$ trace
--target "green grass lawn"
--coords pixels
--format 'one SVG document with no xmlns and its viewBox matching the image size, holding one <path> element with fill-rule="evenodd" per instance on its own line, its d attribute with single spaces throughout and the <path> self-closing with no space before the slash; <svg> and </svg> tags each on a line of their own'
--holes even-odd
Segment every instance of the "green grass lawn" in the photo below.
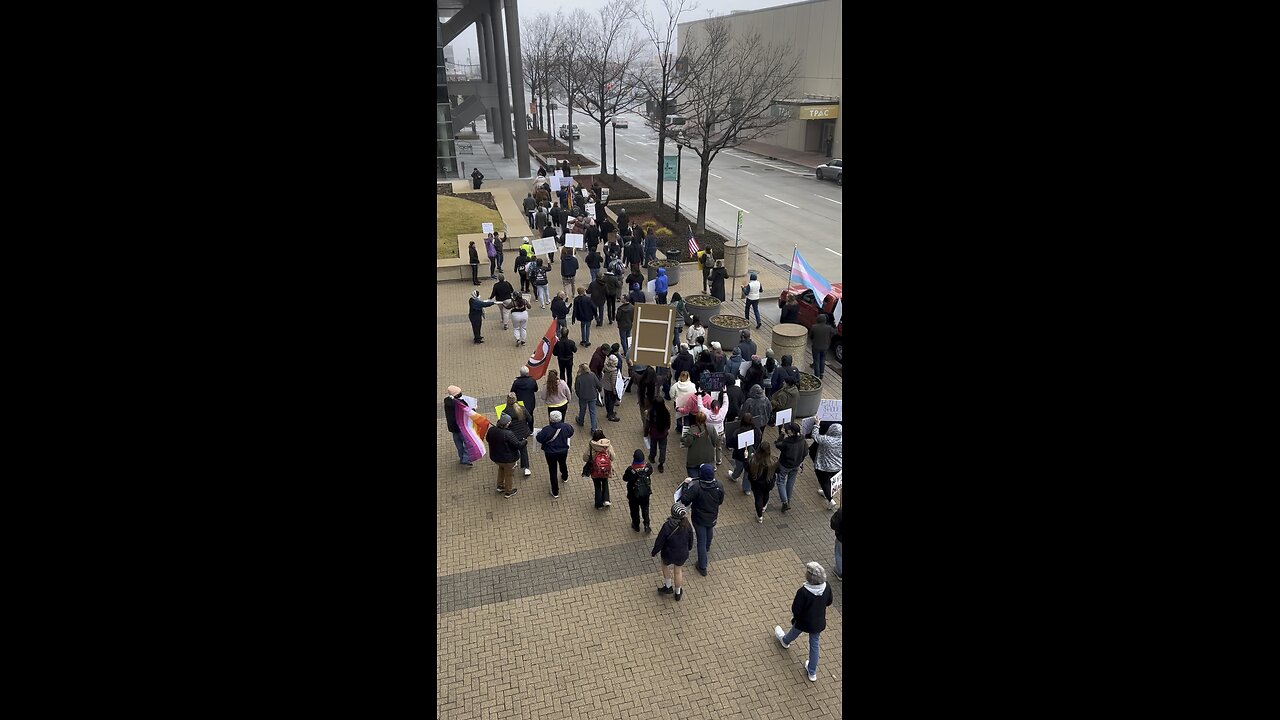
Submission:
<svg viewBox="0 0 1280 720">
<path fill-rule="evenodd" d="M 458 235 L 464 233 L 482 233 L 482 223 L 491 222 L 500 230 L 502 226 L 502 219 L 498 212 L 473 202 L 446 195 L 437 195 L 437 259 L 458 258 Z"/>
</svg>

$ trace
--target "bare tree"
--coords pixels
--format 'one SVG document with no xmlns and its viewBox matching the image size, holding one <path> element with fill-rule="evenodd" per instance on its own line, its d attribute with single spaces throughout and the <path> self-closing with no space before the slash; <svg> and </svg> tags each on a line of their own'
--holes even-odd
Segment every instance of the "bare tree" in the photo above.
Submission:
<svg viewBox="0 0 1280 720">
<path fill-rule="evenodd" d="M 591 19 L 582 8 L 574 8 L 565 21 L 567 27 L 578 31 L 563 33 L 550 49 L 554 62 L 552 83 L 564 90 L 568 117 L 567 122 L 567 138 L 570 157 L 574 152 L 572 128 L 573 124 L 572 120 L 575 103 L 582 93 L 582 89 L 576 81 L 573 71 L 582 57 L 584 46 L 581 29 L 590 27 Z"/>
<path fill-rule="evenodd" d="M 657 20 L 647 9 L 635 11 L 637 19 L 657 53 L 657 65 L 644 67 L 634 74 L 634 82 L 643 89 L 653 109 L 648 115 L 646 124 L 658 132 L 657 183 L 657 199 L 660 205 L 663 199 L 663 168 L 665 153 L 665 142 L 667 131 L 668 99 L 679 95 L 683 90 L 685 80 L 688 76 L 688 44 L 682 38 L 678 54 L 672 50 L 677 34 L 677 27 L 683 14 L 696 9 L 697 5 L 690 0 L 661 0 L 666 14 L 665 21 Z M 677 65 L 686 72 L 677 74 Z"/>
<path fill-rule="evenodd" d="M 684 90 L 676 102 L 677 113 L 686 118 L 684 144 L 697 154 L 700 164 L 700 181 L 698 194 L 697 233 L 705 232 L 706 211 L 709 168 L 719 152 L 769 134 L 791 120 L 791 116 L 774 112 L 775 101 L 789 95 L 799 70 L 800 57 L 790 46 L 779 43 L 766 44 L 759 32 L 733 38 L 730 18 L 718 17 L 707 21 L 686 40 L 695 47 L 697 56 L 692 60 L 697 72 L 690 72 L 683 78 Z"/>
<path fill-rule="evenodd" d="M 637 64 L 646 46 L 630 25 L 632 15 L 629 0 L 613 0 L 599 10 L 599 18 L 593 18 L 593 27 L 583 33 L 581 54 L 572 71 L 575 86 L 580 88 L 581 110 L 598 124 L 600 136 L 600 155 L 603 167 L 608 165 L 606 138 L 606 125 L 620 114 L 636 109 L 642 101 L 632 90 L 632 80 L 637 69 Z"/>
<path fill-rule="evenodd" d="M 556 60 L 553 55 L 553 50 L 560 42 L 565 25 L 562 14 L 558 11 L 554 16 L 544 12 L 523 19 L 522 36 L 522 68 L 525 82 L 530 90 L 530 98 L 541 100 L 541 108 L 537 115 L 537 125 L 545 130 L 554 143 L 549 106 L 551 79 Z"/>
</svg>

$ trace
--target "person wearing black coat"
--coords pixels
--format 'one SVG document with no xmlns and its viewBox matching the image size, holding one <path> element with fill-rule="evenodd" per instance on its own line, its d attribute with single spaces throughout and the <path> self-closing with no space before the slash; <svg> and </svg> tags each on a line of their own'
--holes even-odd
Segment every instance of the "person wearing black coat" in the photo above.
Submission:
<svg viewBox="0 0 1280 720">
<path fill-rule="evenodd" d="M 727 392 L 729 400 L 728 405 L 728 411 L 726 415 L 726 422 L 739 420 L 742 406 L 745 401 L 746 397 L 745 393 L 741 387 L 733 383 L 733 379 L 729 378 L 727 382 Z"/>
<path fill-rule="evenodd" d="M 786 302 L 781 305 L 781 310 L 779 324 L 786 323 L 799 324 L 799 305 L 794 296 L 790 296 Z"/>
<path fill-rule="evenodd" d="M 495 305 L 494 301 L 488 300 L 484 300 L 479 297 L 479 291 L 473 291 L 472 296 L 469 300 L 469 320 L 472 326 L 474 336 L 473 343 L 483 343 L 484 339 L 481 335 L 481 326 L 484 315 L 483 308 Z"/>
<path fill-rule="evenodd" d="M 591 246 L 585 259 L 585 263 L 589 270 L 592 282 L 597 281 L 600 273 L 600 269 L 603 264 L 603 259 L 597 251 L 595 246 Z"/>
<path fill-rule="evenodd" d="M 723 260 L 716 260 L 716 266 L 712 270 L 710 276 L 710 294 L 723 302 L 726 302 L 726 295 L 725 282 L 728 276 L 727 270 L 723 265 Z"/>
<path fill-rule="evenodd" d="M 652 493 L 651 486 L 653 468 L 644 461 L 644 450 L 638 449 L 633 452 L 633 461 L 624 473 L 623 478 L 626 488 L 626 494 L 629 504 L 632 528 L 636 532 L 640 532 L 640 525 L 642 516 L 645 534 L 651 533 L 649 502 Z"/>
<path fill-rule="evenodd" d="M 590 347 L 590 331 L 591 323 L 595 317 L 597 308 L 590 297 L 586 295 L 585 288 L 579 287 L 577 291 L 578 295 L 573 301 L 572 310 L 572 319 L 581 325 L 582 347 Z"/>
<path fill-rule="evenodd" d="M 512 417 L 504 414 L 498 421 L 497 427 L 490 427 L 485 438 L 489 444 L 491 460 L 498 466 L 497 489 L 507 498 L 514 496 L 517 490 L 512 487 L 514 468 L 520 457 L 520 450 L 528 441 L 520 440 L 510 429 Z"/>
<path fill-rule="evenodd" d="M 831 519 L 830 525 L 835 534 L 835 547 L 834 551 L 835 565 L 834 573 L 837 578 L 842 580 L 843 571 L 842 562 L 842 517 L 843 509 L 842 507 L 835 512 Z"/>
<path fill-rule="evenodd" d="M 639 238 L 633 238 L 629 244 L 625 247 L 624 254 L 625 260 L 630 264 L 642 264 L 644 261 L 644 251 L 643 240 Z"/>
<path fill-rule="evenodd" d="M 579 262 L 577 258 L 573 256 L 573 252 L 572 248 L 564 248 L 562 252 L 561 269 L 562 282 L 566 293 L 571 295 L 575 284 L 575 280 L 579 267 Z"/>
<path fill-rule="evenodd" d="M 600 243 L 600 231 L 597 224 L 590 224 L 587 228 L 584 234 L 584 242 L 589 251 L 595 251 Z"/>
<path fill-rule="evenodd" d="M 741 448 L 737 446 L 737 434 L 746 432 L 745 427 L 754 425 L 753 417 L 750 412 L 743 412 L 741 423 L 732 440 L 734 447 L 730 458 L 734 461 L 734 468 L 729 477 L 730 482 L 737 482 L 740 477 L 742 481 L 743 494 L 750 494 L 749 452 L 761 443 L 763 436 L 761 429 L 753 427 L 753 444 L 747 448 Z"/>
<path fill-rule="evenodd" d="M 578 349 L 576 343 L 568 337 L 568 327 L 560 328 L 559 336 L 552 351 L 558 361 L 560 378 L 567 384 L 571 386 L 573 381 L 572 377 L 574 356 Z"/>
<path fill-rule="evenodd" d="M 780 499 L 783 504 L 781 510 L 785 513 L 789 508 L 796 477 L 803 463 L 806 452 L 806 446 L 799 425 L 794 421 L 785 424 L 782 428 L 783 434 L 782 438 L 774 442 L 775 447 L 779 450 L 778 467 L 776 485 Z"/>
<path fill-rule="evenodd" d="M 514 393 L 507 393 L 506 406 L 503 410 L 503 415 L 509 416 L 512 421 L 509 428 L 519 441 L 523 443 L 520 447 L 519 454 L 520 463 L 524 476 L 531 475 L 527 443 L 524 442 L 532 435 L 532 413 L 523 406 L 519 405 L 519 400 Z"/>
<path fill-rule="evenodd" d="M 819 636 L 826 626 L 826 608 L 833 603 L 833 594 L 826 580 L 826 570 L 816 562 L 808 562 L 805 567 L 805 583 L 796 593 L 792 606 L 792 626 L 789 632 L 784 633 L 781 626 L 775 626 L 774 635 L 784 648 L 789 648 L 790 644 L 803 632 L 809 633 L 809 657 L 805 664 L 809 681 L 816 681 L 819 656 Z"/>
<path fill-rule="evenodd" d="M 750 393 L 750 387 L 754 385 L 759 385 L 764 391 L 765 387 L 766 373 L 764 367 L 760 362 L 753 360 L 750 365 L 744 378 L 743 385 L 747 392 Z"/>
<path fill-rule="evenodd" d="M 671 515 L 661 528 L 651 552 L 651 558 L 661 552 L 663 566 L 662 573 L 664 584 L 657 589 L 660 594 L 674 594 L 675 601 L 681 600 L 683 593 L 683 567 L 689 556 L 694 544 L 694 534 L 688 515 L 688 507 L 678 502 L 671 507 Z"/>
<path fill-rule="evenodd" d="M 456 405 L 469 406 L 467 402 L 462 399 L 462 392 L 460 388 L 451 385 L 447 389 L 447 394 L 443 402 L 443 408 L 446 419 L 447 427 L 453 438 L 458 454 L 460 464 L 469 467 L 473 466 L 473 462 L 468 456 L 468 452 L 459 427 L 456 420 Z"/>
<path fill-rule="evenodd" d="M 479 259 L 477 249 L 474 241 L 470 241 L 468 249 L 469 263 L 471 267 L 472 279 L 474 285 L 480 285 L 481 283 L 478 279 L 478 275 Z"/>
<path fill-rule="evenodd" d="M 696 531 L 698 551 L 698 561 L 696 567 L 701 575 L 707 576 L 709 567 L 709 554 L 718 517 L 719 507 L 724 501 L 724 489 L 715 475 L 715 467 L 708 462 L 699 466 L 699 479 L 689 478 L 684 481 L 680 502 L 691 507 L 693 523 Z"/>
<path fill-rule="evenodd" d="M 529 370 L 528 366 L 521 366 L 519 375 L 512 384 L 510 392 L 515 394 L 517 400 L 522 401 L 529 416 L 528 421 L 531 431 L 533 427 L 533 414 L 536 407 L 536 396 L 538 389 L 536 380 L 529 376 Z"/>
<path fill-rule="evenodd" d="M 587 292 L 597 309 L 595 320 L 596 327 L 602 326 L 604 318 L 603 308 L 605 308 L 608 300 L 607 294 L 608 290 L 607 275 L 595 280 L 588 285 Z"/>
<path fill-rule="evenodd" d="M 688 349 L 687 345 L 681 344 L 679 352 L 675 358 L 671 362 L 671 372 L 675 377 L 679 377 L 681 372 L 690 372 L 692 377 L 694 364 L 694 360 Z"/>
<path fill-rule="evenodd" d="M 551 303 L 550 310 L 557 324 L 557 336 L 562 331 L 567 332 L 570 323 L 567 320 L 570 308 L 564 292 L 559 292 Z"/>
</svg>

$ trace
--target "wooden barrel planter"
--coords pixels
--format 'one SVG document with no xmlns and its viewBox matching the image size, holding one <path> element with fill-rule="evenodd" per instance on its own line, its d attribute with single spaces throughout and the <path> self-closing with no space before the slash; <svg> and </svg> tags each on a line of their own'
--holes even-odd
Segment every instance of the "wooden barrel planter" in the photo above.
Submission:
<svg viewBox="0 0 1280 720">
<path fill-rule="evenodd" d="M 665 268 L 669 287 L 674 287 L 679 283 L 680 277 L 680 262 L 672 260 L 655 260 L 645 265 L 645 271 L 647 280 L 654 280 L 657 276 L 657 268 Z"/>
<path fill-rule="evenodd" d="M 732 349 L 740 343 L 740 330 L 747 329 L 751 326 L 751 322 L 740 316 L 720 314 L 704 320 L 704 324 L 708 330 L 706 339 L 708 344 L 712 342 L 720 342 L 722 348 L 727 355 L 732 353 Z"/>
<path fill-rule="evenodd" d="M 686 313 L 696 315 L 701 319 L 708 319 L 720 314 L 722 304 L 720 300 L 714 296 L 702 294 L 693 294 L 695 295 L 684 296 L 683 299 L 686 305 Z"/>
<path fill-rule="evenodd" d="M 726 244 L 724 251 L 724 255 L 725 267 L 730 278 L 745 277 L 748 273 L 747 263 L 748 261 L 748 247 L 746 242 L 742 241 L 737 244 Z"/>
<path fill-rule="evenodd" d="M 790 355 L 793 359 L 793 364 L 797 367 L 802 366 L 805 358 L 805 349 L 807 341 L 808 331 L 803 325 L 791 323 L 783 323 L 774 326 L 772 330 L 772 337 L 770 345 L 774 352 L 775 357 L 780 363 L 783 355 Z"/>
<path fill-rule="evenodd" d="M 819 408 L 821 397 L 822 381 L 814 375 L 800 371 L 799 394 L 793 414 L 793 419 L 797 419 L 815 416 Z"/>
</svg>

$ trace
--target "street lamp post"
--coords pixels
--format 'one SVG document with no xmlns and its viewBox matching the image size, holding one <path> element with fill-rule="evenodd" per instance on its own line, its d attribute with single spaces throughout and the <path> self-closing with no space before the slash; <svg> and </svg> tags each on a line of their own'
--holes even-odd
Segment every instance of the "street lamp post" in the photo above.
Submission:
<svg viewBox="0 0 1280 720">
<path fill-rule="evenodd" d="M 553 100 L 547 105 L 551 113 L 551 128 L 548 129 L 548 135 L 550 139 L 549 145 L 553 147 L 556 142 L 554 128 L 555 128 L 554 117 L 554 112 L 558 106 Z"/>
<path fill-rule="evenodd" d="M 615 116 L 615 122 L 613 126 L 613 177 L 615 181 L 617 179 L 616 158 L 617 153 L 616 140 L 616 114 Z"/>
<path fill-rule="evenodd" d="M 681 168 L 682 154 L 683 144 L 677 141 L 678 152 L 677 173 L 677 186 L 675 212 L 673 219 L 678 221 L 679 219 L 680 194 L 681 180 L 682 179 Z"/>
</svg>

